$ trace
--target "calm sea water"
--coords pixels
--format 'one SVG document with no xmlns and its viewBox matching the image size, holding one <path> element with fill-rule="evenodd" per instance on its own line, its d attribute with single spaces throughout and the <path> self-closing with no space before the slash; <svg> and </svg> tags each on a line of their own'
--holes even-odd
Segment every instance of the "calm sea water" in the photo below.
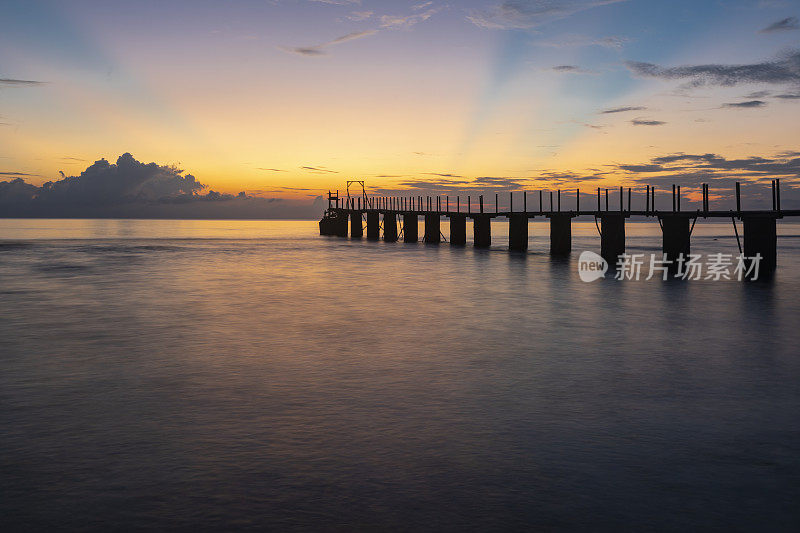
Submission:
<svg viewBox="0 0 800 533">
<path fill-rule="evenodd" d="M 800 225 L 780 227 L 779 271 L 771 282 L 703 281 L 579 281 L 576 263 L 580 250 L 600 250 L 594 223 L 575 223 L 573 257 L 556 261 L 548 255 L 547 223 L 531 224 L 531 250 L 526 255 L 505 252 L 505 225 L 497 223 L 492 250 L 360 241 L 319 236 L 315 222 L 148 221 L 125 220 L 1 220 L 0 225 L 0 514 L 4 530 L 92 529 L 455 530 L 799 530 L 800 517 Z M 693 252 L 736 252 L 731 225 L 697 224 Z M 659 251 L 660 235 L 656 224 L 629 224 L 629 252 Z"/>
</svg>

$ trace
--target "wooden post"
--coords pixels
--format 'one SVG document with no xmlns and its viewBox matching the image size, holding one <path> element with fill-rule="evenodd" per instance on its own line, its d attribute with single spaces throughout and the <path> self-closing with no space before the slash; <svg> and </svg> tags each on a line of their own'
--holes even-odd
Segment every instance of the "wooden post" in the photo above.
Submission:
<svg viewBox="0 0 800 533">
<path fill-rule="evenodd" d="M 672 186 L 672 211 L 675 212 L 676 210 L 676 186 L 674 183 Z"/>
</svg>

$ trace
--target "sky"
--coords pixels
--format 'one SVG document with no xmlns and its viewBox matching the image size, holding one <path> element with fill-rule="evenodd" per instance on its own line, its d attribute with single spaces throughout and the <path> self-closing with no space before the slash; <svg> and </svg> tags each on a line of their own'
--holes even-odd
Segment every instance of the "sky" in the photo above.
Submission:
<svg viewBox="0 0 800 533">
<path fill-rule="evenodd" d="M 192 200 L 233 202 L 245 199 L 276 216 L 308 215 L 328 189 L 344 189 L 345 179 L 363 179 L 374 194 L 454 194 L 469 190 L 501 191 L 548 188 L 584 188 L 680 184 L 697 197 L 700 182 L 727 189 L 736 179 L 761 184 L 781 177 L 791 202 L 800 171 L 800 1 L 780 0 L 519 0 L 413 1 L 391 0 L 138 0 L 4 1 L 0 5 L 0 205 L 18 205 L 22 198 L 49 198 L 50 206 L 69 201 L 75 212 L 132 198 L 176 205 Z"/>
</svg>

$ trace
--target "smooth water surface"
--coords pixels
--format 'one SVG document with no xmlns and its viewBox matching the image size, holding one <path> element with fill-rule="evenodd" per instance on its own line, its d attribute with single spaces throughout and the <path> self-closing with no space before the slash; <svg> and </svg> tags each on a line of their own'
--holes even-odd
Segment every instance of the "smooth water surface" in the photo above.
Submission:
<svg viewBox="0 0 800 533">
<path fill-rule="evenodd" d="M 579 281 L 576 256 L 583 250 L 600 251 L 594 223 L 575 223 L 572 258 L 550 258 L 547 223 L 531 223 L 531 248 L 527 254 L 507 253 L 506 224 L 495 223 L 492 250 L 319 237 L 316 222 L 76 220 L 0 220 L 0 512 L 4 530 L 90 529 L 459 530 L 798 530 L 800 519 L 800 226 L 784 225 L 779 230 L 779 269 L 773 281 Z M 707 253 L 738 251 L 731 224 L 697 224 L 692 251 Z M 628 250 L 639 254 L 660 250 L 658 224 L 628 224 Z"/>
</svg>

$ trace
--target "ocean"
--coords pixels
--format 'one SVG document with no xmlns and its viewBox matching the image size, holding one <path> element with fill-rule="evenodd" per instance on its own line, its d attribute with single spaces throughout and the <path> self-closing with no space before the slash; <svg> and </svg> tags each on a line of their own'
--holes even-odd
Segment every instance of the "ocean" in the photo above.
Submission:
<svg viewBox="0 0 800 533">
<path fill-rule="evenodd" d="M 495 222 L 491 249 L 379 242 L 320 236 L 314 221 L 5 220 L 0 220 L 0 513 L 4 531 L 90 530 L 537 531 L 757 531 L 798 531 L 800 520 L 800 224 L 779 226 L 778 271 L 770 281 L 644 279 L 581 281 L 577 265 L 581 250 L 600 251 L 594 222 L 575 222 L 571 257 L 550 257 L 547 222 L 531 222 L 528 253 L 507 252 L 507 224 Z M 738 254 L 732 224 L 698 222 L 692 238 L 693 252 Z M 656 223 L 629 223 L 628 253 L 660 253 L 660 231 Z"/>
</svg>

